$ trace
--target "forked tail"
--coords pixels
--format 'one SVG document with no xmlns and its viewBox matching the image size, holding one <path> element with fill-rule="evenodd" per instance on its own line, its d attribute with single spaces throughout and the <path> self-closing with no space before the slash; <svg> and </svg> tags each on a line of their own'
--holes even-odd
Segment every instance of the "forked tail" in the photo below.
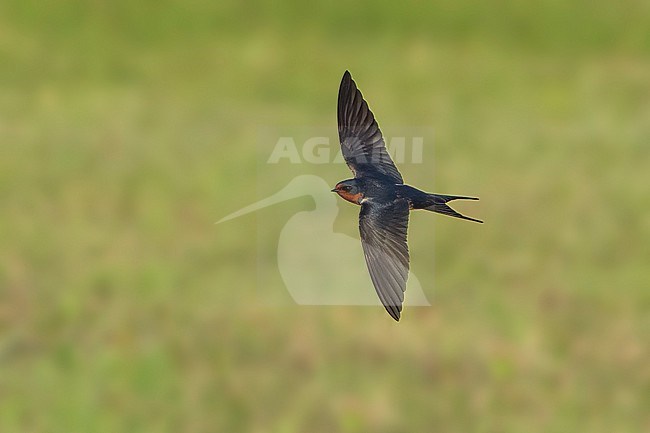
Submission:
<svg viewBox="0 0 650 433">
<path fill-rule="evenodd" d="M 449 202 L 457 199 L 470 200 L 479 200 L 475 197 L 457 196 L 434 194 L 429 194 L 426 201 L 426 205 L 421 208 L 423 209 L 435 212 L 454 217 L 476 222 L 483 223 L 483 221 L 463 215 L 459 213 L 446 204 Z"/>
</svg>

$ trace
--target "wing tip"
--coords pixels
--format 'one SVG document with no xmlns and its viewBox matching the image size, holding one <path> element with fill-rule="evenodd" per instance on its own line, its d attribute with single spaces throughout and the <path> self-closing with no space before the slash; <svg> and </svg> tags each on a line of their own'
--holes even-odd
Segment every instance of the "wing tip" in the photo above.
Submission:
<svg viewBox="0 0 650 433">
<path fill-rule="evenodd" d="M 386 310 L 391 317 L 397 322 L 399 322 L 401 317 L 401 306 L 391 305 L 384 305 Z"/>
<path fill-rule="evenodd" d="M 345 102 L 354 87 L 354 82 L 349 71 L 345 70 L 339 86 L 338 105 L 338 112 L 339 128 L 341 121 L 341 116 L 344 114 L 342 110 L 344 109 Z"/>
<path fill-rule="evenodd" d="M 346 69 L 342 77 L 341 82 L 341 87 L 345 86 L 348 87 L 355 87 L 356 89 L 356 86 L 350 72 Z"/>
</svg>

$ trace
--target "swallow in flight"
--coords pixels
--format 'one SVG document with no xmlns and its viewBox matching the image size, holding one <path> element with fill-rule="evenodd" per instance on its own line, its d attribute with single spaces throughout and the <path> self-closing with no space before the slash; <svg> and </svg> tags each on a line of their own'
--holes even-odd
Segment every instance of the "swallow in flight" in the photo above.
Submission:
<svg viewBox="0 0 650 433">
<path fill-rule="evenodd" d="M 461 214 L 451 208 L 447 203 L 457 199 L 477 200 L 479 198 L 427 193 L 406 184 L 387 151 L 383 137 L 374 116 L 348 71 L 345 71 L 340 85 L 338 97 L 338 130 L 343 156 L 354 177 L 340 182 L 332 190 L 345 200 L 360 206 L 359 223 L 361 242 L 370 276 L 380 300 L 391 317 L 399 322 L 409 270 L 409 254 L 407 242 L 407 229 L 410 210 L 423 209 L 479 223 L 483 222 Z"/>
</svg>

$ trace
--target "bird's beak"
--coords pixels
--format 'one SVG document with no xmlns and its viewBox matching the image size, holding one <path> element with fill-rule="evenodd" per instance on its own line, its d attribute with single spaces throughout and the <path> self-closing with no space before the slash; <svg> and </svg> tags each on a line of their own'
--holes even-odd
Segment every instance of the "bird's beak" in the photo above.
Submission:
<svg viewBox="0 0 650 433">
<path fill-rule="evenodd" d="M 337 192 L 337 189 L 335 188 L 330 191 L 332 192 Z"/>
</svg>

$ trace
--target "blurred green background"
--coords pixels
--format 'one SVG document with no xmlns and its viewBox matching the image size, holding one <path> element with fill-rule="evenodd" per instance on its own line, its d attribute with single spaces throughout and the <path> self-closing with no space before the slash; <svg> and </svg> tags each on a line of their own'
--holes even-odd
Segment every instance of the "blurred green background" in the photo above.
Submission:
<svg viewBox="0 0 650 433">
<path fill-rule="evenodd" d="M 369 432 L 650 432 L 650 198 L 650 4 L 645 1 L 380 1 L 307 3 L 303 1 L 45 1 L 5 0 L 0 3 L 0 432 Z M 344 69 L 350 69 L 382 124 L 432 126 L 436 132 L 435 158 L 403 169 L 406 180 L 425 189 L 480 196 L 481 202 L 458 205 L 460 210 L 487 221 L 483 226 L 421 212 L 411 217 L 411 262 L 434 306 L 408 309 L 398 325 L 379 307 L 310 307 L 260 301 L 260 292 L 283 290 L 277 274 L 266 287 L 258 281 L 259 220 L 282 226 L 268 215 L 288 216 L 314 205 L 306 197 L 221 225 L 213 225 L 219 218 L 258 199 L 260 183 L 273 193 L 288 182 L 282 170 L 257 180 L 258 125 L 330 125 L 335 134 L 336 91 Z M 337 229 L 356 237 L 356 208 L 340 202 Z M 350 176 L 343 165 L 330 165 L 329 184 Z"/>
</svg>

